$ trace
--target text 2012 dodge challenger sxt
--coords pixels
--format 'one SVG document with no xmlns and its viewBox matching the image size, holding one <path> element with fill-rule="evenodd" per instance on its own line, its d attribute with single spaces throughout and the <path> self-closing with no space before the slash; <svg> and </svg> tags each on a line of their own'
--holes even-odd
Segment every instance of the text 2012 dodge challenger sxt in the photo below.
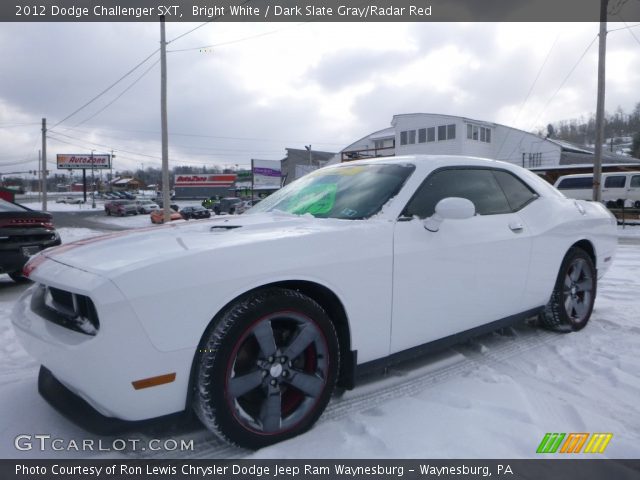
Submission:
<svg viewBox="0 0 640 480">
<path fill-rule="evenodd" d="M 33 258 L 24 270 L 35 283 L 20 299 L 13 312 L 14 327 L 25 348 L 60 382 L 104 416 L 128 420 L 146 419 L 193 408 L 205 426 L 227 441 L 254 449 L 297 435 L 310 427 L 320 416 L 337 384 L 351 388 L 356 369 L 401 359 L 404 355 L 464 338 L 537 315 L 545 327 L 571 332 L 586 326 L 594 304 L 597 280 L 611 265 L 616 246 L 615 218 L 599 203 L 569 200 L 536 175 L 511 164 L 475 158 L 446 156 L 407 156 L 353 162 L 319 169 L 275 193 L 244 214 L 184 225 L 173 225 L 85 240 L 46 251 Z"/>
</svg>

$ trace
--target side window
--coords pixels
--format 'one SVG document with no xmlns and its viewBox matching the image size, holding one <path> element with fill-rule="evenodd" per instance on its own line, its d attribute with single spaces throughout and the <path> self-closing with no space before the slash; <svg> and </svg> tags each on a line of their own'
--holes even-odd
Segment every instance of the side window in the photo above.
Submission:
<svg viewBox="0 0 640 480">
<path fill-rule="evenodd" d="M 505 171 L 495 170 L 494 174 L 507 199 L 512 211 L 518 211 L 537 198 L 539 197 L 534 191 L 523 182 L 511 173 Z"/>
<path fill-rule="evenodd" d="M 560 190 L 579 189 L 593 189 L 593 181 L 592 177 L 579 177 L 573 178 L 569 177 L 562 180 L 559 184 L 557 188 Z"/>
<path fill-rule="evenodd" d="M 604 188 L 624 188 L 626 178 L 627 177 L 619 175 L 615 175 L 617 176 L 608 176 L 605 180 L 604 184 Z"/>
<path fill-rule="evenodd" d="M 405 209 L 402 215 L 423 218 L 430 217 L 435 211 L 436 204 L 445 197 L 459 197 L 466 198 L 473 202 L 479 215 L 510 213 L 511 209 L 506 197 L 492 172 L 488 169 L 458 168 L 440 170 L 430 175 L 422 184 L 416 192 Z"/>
<path fill-rule="evenodd" d="M 636 188 L 640 187 L 640 175 L 636 175 L 631 177 L 630 187 L 635 188 Z"/>
</svg>

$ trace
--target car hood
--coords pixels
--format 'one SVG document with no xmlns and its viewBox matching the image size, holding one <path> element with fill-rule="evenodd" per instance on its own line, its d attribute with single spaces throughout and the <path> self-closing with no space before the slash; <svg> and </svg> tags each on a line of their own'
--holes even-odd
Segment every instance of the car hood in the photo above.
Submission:
<svg viewBox="0 0 640 480">
<path fill-rule="evenodd" d="M 162 262 L 167 259 L 200 254 L 214 250 L 252 246 L 258 243 L 271 242 L 317 234 L 323 232 L 332 234 L 339 230 L 348 229 L 360 220 L 317 219 L 310 215 L 299 216 L 276 212 L 237 216 L 227 216 L 187 223 L 171 224 L 118 232 L 77 241 L 44 251 L 41 255 L 51 260 L 98 275 L 110 277 L 144 265 Z"/>
</svg>

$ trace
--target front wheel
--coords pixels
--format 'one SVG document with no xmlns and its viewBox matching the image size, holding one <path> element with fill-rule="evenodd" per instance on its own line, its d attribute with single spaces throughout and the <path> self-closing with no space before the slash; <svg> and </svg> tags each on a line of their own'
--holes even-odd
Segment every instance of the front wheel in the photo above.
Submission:
<svg viewBox="0 0 640 480">
<path fill-rule="evenodd" d="M 550 301 L 540 315 L 539 320 L 544 327 L 557 331 L 564 332 L 578 331 L 585 327 L 589 320 L 592 312 L 596 294 L 597 278 L 595 266 L 590 256 L 583 250 L 573 246 L 568 252 L 562 263 Z"/>
<path fill-rule="evenodd" d="M 334 389 L 340 360 L 337 335 L 334 327 L 326 312 L 313 300 L 297 291 L 280 288 L 273 288 L 251 294 L 230 307 L 206 332 L 196 358 L 194 401 L 195 412 L 205 426 L 226 441 L 246 448 L 257 449 L 298 435 L 309 429 L 322 414 Z"/>
</svg>

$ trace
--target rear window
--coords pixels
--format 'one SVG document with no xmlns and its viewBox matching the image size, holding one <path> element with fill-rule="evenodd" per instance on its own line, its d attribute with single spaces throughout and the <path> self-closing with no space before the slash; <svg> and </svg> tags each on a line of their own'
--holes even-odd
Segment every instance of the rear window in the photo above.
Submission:
<svg viewBox="0 0 640 480">
<path fill-rule="evenodd" d="M 593 189 L 593 181 L 592 177 L 578 177 L 576 178 L 565 178 L 559 183 L 557 187 L 559 190 L 580 189 Z"/>
<path fill-rule="evenodd" d="M 13 203 L 0 199 L 0 212 L 23 212 L 27 211 L 27 209 L 23 207 Z"/>
</svg>

